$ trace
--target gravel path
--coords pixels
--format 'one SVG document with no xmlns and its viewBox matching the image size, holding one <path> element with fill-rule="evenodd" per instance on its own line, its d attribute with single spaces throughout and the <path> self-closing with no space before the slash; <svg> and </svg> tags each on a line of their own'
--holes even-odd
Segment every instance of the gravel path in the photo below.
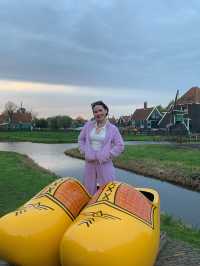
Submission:
<svg viewBox="0 0 200 266">
<path fill-rule="evenodd" d="M 156 266 L 200 266 L 200 249 L 196 249 L 190 246 L 190 245 L 183 242 L 182 242 L 169 239 L 168 240 L 165 246 L 161 252 L 155 265 Z"/>
</svg>

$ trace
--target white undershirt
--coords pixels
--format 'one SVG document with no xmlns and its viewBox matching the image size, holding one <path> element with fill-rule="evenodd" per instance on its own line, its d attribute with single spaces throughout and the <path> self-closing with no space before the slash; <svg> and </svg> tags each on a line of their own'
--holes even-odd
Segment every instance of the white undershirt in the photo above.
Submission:
<svg viewBox="0 0 200 266">
<path fill-rule="evenodd" d="M 95 127 L 91 130 L 90 137 L 92 148 L 96 151 L 100 150 L 101 148 L 106 135 L 106 125 L 103 127 L 102 127 L 99 133 L 96 133 L 96 127 Z"/>
</svg>

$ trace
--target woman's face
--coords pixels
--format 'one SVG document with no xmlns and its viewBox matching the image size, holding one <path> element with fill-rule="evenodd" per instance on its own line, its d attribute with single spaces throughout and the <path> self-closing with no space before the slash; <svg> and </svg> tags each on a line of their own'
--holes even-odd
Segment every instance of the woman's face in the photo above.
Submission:
<svg viewBox="0 0 200 266">
<path fill-rule="evenodd" d="M 104 120 L 106 118 L 107 110 L 105 109 L 104 108 L 102 105 L 95 105 L 95 107 L 93 109 L 93 113 L 96 121 L 100 121 L 99 122 Z"/>
</svg>

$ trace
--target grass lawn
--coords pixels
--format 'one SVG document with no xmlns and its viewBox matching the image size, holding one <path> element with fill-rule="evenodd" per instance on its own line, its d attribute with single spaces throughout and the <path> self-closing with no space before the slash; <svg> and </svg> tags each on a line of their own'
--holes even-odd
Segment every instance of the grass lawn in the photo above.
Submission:
<svg viewBox="0 0 200 266">
<path fill-rule="evenodd" d="M 148 162 L 159 163 L 160 166 L 165 167 L 177 167 L 183 170 L 186 174 L 190 175 L 194 172 L 198 172 L 200 174 L 200 149 L 195 149 L 183 147 L 175 145 L 135 145 L 133 146 L 126 146 L 125 152 L 117 159 L 123 162 L 126 162 L 130 160 L 140 160 Z"/>
<path fill-rule="evenodd" d="M 44 169 L 40 167 L 31 160 L 26 156 L 22 155 L 12 152 L 4 152 L 0 151 L 0 216 L 14 210 L 27 201 L 37 193 L 45 186 L 57 178 L 57 176 Z M 196 247 L 200 248 L 200 230 L 196 230 L 191 228 L 188 228 L 180 222 L 174 221 L 172 217 L 167 215 L 161 215 L 161 229 L 167 232 L 170 237 L 188 242 Z"/>
<path fill-rule="evenodd" d="M 77 142 L 78 137 L 79 133 L 78 131 L 61 132 L 57 131 L 53 132 L 49 131 L 35 131 L 31 132 L 27 131 L 10 131 L 6 132 L 0 132 L 0 141 L 28 141 L 32 142 L 49 143 L 68 143 Z M 151 136 L 143 135 L 125 134 L 123 137 L 125 141 L 161 141 L 166 140 L 166 136 Z"/>
<path fill-rule="evenodd" d="M 79 131 L 72 131 L 70 130 L 69 132 L 57 131 L 35 131 L 31 132 L 27 131 L 0 131 L 0 141 L 26 141 L 44 143 L 73 143 L 77 142 Z M 182 137 L 158 135 L 145 135 L 139 134 L 141 135 L 136 135 L 132 133 L 125 133 L 122 138 L 126 141 L 158 141 L 156 142 L 163 141 L 168 141 L 182 143 L 189 143 L 187 142 L 193 143 L 186 137 Z M 199 141 L 195 141 L 194 143 L 200 143 Z"/>
<path fill-rule="evenodd" d="M 41 143 L 76 143 L 77 141 L 78 136 L 79 132 L 75 131 L 63 132 L 41 132 L 35 131 L 31 132 L 25 131 L 14 131 L 12 132 L 0 132 L 0 141 L 25 141 Z"/>
<path fill-rule="evenodd" d="M 139 164 L 143 166 L 141 170 L 148 173 L 149 172 L 151 176 L 159 177 L 161 179 L 165 179 L 165 178 L 169 181 L 191 188 L 195 190 L 200 191 L 200 150 L 198 149 L 183 147 L 175 145 L 138 145 L 136 146 L 127 146 L 124 153 L 119 157 L 117 158 L 116 162 L 123 165 L 130 165 L 134 162 Z"/>
<path fill-rule="evenodd" d="M 124 140 L 127 141 L 161 141 L 166 140 L 165 136 L 161 136 L 157 135 L 153 136 L 149 135 L 140 135 L 128 134 L 124 134 L 123 137 Z"/>
</svg>

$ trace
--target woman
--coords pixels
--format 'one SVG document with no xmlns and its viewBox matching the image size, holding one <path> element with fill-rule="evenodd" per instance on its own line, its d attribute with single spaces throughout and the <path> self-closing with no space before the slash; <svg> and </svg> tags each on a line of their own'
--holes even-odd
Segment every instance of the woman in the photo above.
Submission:
<svg viewBox="0 0 200 266">
<path fill-rule="evenodd" d="M 107 118 L 109 110 L 107 106 L 101 101 L 97 101 L 91 105 L 94 117 L 94 120 L 87 122 L 84 126 L 78 138 L 79 148 L 80 152 L 85 156 L 85 159 L 84 184 L 89 193 L 92 195 L 97 191 L 97 184 L 102 185 L 108 182 L 115 180 L 115 170 L 112 161 L 112 159 L 120 154 L 124 149 L 124 143 L 122 138 L 117 127 L 109 122 Z"/>
</svg>

